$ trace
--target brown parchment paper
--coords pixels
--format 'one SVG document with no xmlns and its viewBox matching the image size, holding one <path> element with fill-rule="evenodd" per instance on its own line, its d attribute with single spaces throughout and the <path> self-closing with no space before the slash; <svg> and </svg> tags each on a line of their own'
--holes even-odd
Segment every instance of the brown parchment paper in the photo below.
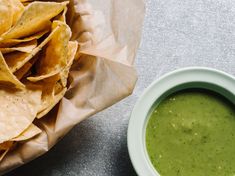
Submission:
<svg viewBox="0 0 235 176">
<path fill-rule="evenodd" d="M 34 159 L 45 153 L 52 147 L 74 126 L 86 118 L 117 102 L 132 93 L 134 87 L 137 79 L 136 72 L 133 66 L 134 59 L 140 42 L 142 24 L 145 10 L 144 5 L 144 0 L 129 0 L 125 1 L 113 0 L 70 0 L 70 2 L 67 16 L 67 20 L 73 32 L 72 39 L 79 41 L 79 48 L 74 65 L 71 70 L 69 79 L 71 83 L 65 96 L 57 106 L 45 117 L 39 120 L 33 121 L 43 132 L 39 135 L 25 142 L 20 144 L 13 150 L 7 154 L 0 164 L 0 175 L 1 175 Z"/>
</svg>

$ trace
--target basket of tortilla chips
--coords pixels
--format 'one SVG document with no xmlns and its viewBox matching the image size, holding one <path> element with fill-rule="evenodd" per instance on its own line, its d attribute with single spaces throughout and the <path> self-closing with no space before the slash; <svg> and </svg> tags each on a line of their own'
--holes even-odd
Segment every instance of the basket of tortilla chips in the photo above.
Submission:
<svg viewBox="0 0 235 176">
<path fill-rule="evenodd" d="M 0 115 L 0 175 L 33 159 L 45 153 L 75 125 L 84 119 L 120 100 L 131 93 L 136 81 L 135 71 L 132 65 L 140 39 L 140 32 L 144 9 L 143 2 L 136 0 L 130 1 L 128 6 L 134 3 L 137 13 L 128 18 L 135 18 L 130 29 L 124 29 L 127 23 L 131 23 L 127 19 L 122 21 L 115 21 L 115 18 L 120 17 L 128 12 L 108 16 L 105 12 L 111 4 L 107 5 L 102 9 L 94 10 L 96 4 L 77 0 L 63 1 L 41 1 L 19 0 L 0 0 Z M 122 8 L 122 3 L 113 3 L 113 8 L 117 10 Z M 125 35 L 117 33 L 121 30 Z"/>
</svg>

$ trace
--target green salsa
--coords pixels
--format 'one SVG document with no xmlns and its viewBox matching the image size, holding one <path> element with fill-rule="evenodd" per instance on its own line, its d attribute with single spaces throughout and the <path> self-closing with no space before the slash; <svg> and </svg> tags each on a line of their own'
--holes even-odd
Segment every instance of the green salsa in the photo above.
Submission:
<svg viewBox="0 0 235 176">
<path fill-rule="evenodd" d="M 200 90 L 186 90 L 171 95 L 161 102 L 151 114 L 146 129 L 146 146 L 149 157 L 153 165 L 161 176 L 235 176 L 235 109 L 233 104 L 221 96 L 211 92 Z"/>
</svg>

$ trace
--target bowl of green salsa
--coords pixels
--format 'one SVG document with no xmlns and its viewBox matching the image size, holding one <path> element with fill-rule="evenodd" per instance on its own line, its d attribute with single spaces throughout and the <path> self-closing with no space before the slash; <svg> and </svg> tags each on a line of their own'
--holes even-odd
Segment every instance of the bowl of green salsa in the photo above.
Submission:
<svg viewBox="0 0 235 176">
<path fill-rule="evenodd" d="M 145 91 L 136 104 L 134 108 L 129 122 L 128 131 L 128 148 L 130 157 L 133 165 L 138 175 L 143 176 L 205 176 L 235 176 L 235 78 L 228 74 L 211 68 L 191 67 L 174 71 L 153 82 Z"/>
</svg>

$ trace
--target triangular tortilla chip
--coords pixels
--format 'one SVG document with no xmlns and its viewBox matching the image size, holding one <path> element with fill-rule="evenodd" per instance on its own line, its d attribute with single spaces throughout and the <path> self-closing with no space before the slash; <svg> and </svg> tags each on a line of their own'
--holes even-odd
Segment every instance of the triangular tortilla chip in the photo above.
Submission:
<svg viewBox="0 0 235 176">
<path fill-rule="evenodd" d="M 5 61 L 3 56 L 1 52 L 0 53 L 0 85 L 1 83 L 2 82 L 10 84 L 8 83 L 10 83 L 14 85 L 18 88 L 22 88 L 25 87 L 24 84 L 21 83 L 11 71 Z"/>
<path fill-rule="evenodd" d="M 59 73 L 60 72 L 65 68 L 67 64 L 68 52 L 68 46 L 69 40 L 71 36 L 71 31 L 68 25 L 60 21 L 54 21 L 53 24 L 53 28 L 58 27 L 59 27 L 59 31 L 58 29 L 55 34 L 52 38 L 48 43 L 46 48 L 45 48 L 43 57 L 39 59 L 39 63 L 37 67 L 37 71 L 36 76 L 32 77 L 29 77 L 28 80 L 35 82 L 40 80 L 45 79 Z"/>
<path fill-rule="evenodd" d="M 62 99 L 66 92 L 67 88 L 64 88 L 63 90 L 53 97 L 53 102 L 42 111 L 37 114 L 37 117 L 38 119 L 43 117 L 44 116 L 51 110 L 52 110 L 55 105 Z"/>
<path fill-rule="evenodd" d="M 38 55 L 35 56 L 28 62 L 22 67 L 13 74 L 17 77 L 18 80 L 20 80 L 25 76 L 26 76 L 33 65 L 37 60 L 38 59 Z"/>
<path fill-rule="evenodd" d="M 4 54 L 9 53 L 14 51 L 18 51 L 27 53 L 31 53 L 33 49 L 37 47 L 37 41 L 36 39 L 34 40 L 20 44 L 10 48 L 0 48 L 0 51 Z"/>
<path fill-rule="evenodd" d="M 0 0 L 0 35 L 7 31 L 8 30 L 9 30 L 12 24 L 13 20 L 13 10 L 11 4 L 12 3 L 8 0 Z"/>
<path fill-rule="evenodd" d="M 16 79 L 21 80 L 24 76 L 30 69 L 32 66 L 33 65 L 29 62 L 27 62 L 24 66 L 15 72 L 14 75 L 18 78 Z"/>
<path fill-rule="evenodd" d="M 35 83 L 33 83 L 39 86 L 42 86 L 42 93 L 41 104 L 38 110 L 38 112 L 41 112 L 42 111 L 52 104 L 54 100 L 54 90 L 58 80 L 60 79 L 59 75 L 57 75 L 59 74 L 55 75 L 49 78 L 45 79 L 42 80 Z"/>
<path fill-rule="evenodd" d="M 48 33 L 51 26 L 51 23 L 48 24 L 48 29 L 42 31 L 37 33 L 25 38 L 21 39 L 9 39 L 1 41 L 0 42 L 0 46 L 1 48 L 6 47 L 11 47 L 21 43 L 27 42 L 37 39 L 41 38 L 44 34 Z"/>
<path fill-rule="evenodd" d="M 62 13 L 58 15 L 58 16 L 54 18 L 54 20 L 58 20 L 66 23 L 66 14 L 68 9 L 69 8 L 65 7 Z"/>
<path fill-rule="evenodd" d="M 10 69 L 13 73 L 20 69 L 25 64 L 34 56 L 49 42 L 59 28 L 59 26 L 57 26 L 50 34 L 47 38 L 43 40 L 43 42 L 38 45 L 31 53 L 27 53 L 17 52 L 11 53 L 4 56 L 8 65 Z"/>
<path fill-rule="evenodd" d="M 12 52 L 4 55 L 5 60 L 7 64 L 9 67 L 9 68 L 13 73 L 20 69 L 25 63 L 26 63 L 28 62 L 22 63 L 28 58 L 32 59 L 30 58 L 31 54 L 30 53 L 26 53 L 17 51 L 13 52 Z"/>
<path fill-rule="evenodd" d="M 18 21 L 22 14 L 24 10 L 24 5 L 19 1 L 21 0 L 8 0 L 12 2 L 11 3 L 13 11 L 13 25 L 15 25 L 17 21 Z"/>
<path fill-rule="evenodd" d="M 34 137 L 35 136 L 42 132 L 42 130 L 38 128 L 38 127 L 33 124 L 32 123 L 29 127 L 18 136 L 10 140 L 11 141 L 22 141 L 27 140 Z"/>
<path fill-rule="evenodd" d="M 53 95 L 56 95 L 60 93 L 60 92 L 66 87 L 62 85 L 61 80 L 58 80 L 55 85 L 53 89 Z"/>
<path fill-rule="evenodd" d="M 54 96 L 53 94 L 53 90 L 54 84 L 52 83 L 53 84 L 48 84 L 43 88 L 41 104 L 39 110 L 38 108 L 38 112 L 40 112 L 47 108 L 49 106 L 53 103 Z"/>
<path fill-rule="evenodd" d="M 69 71 L 72 65 L 77 51 L 78 45 L 79 44 L 75 41 L 70 41 L 68 47 L 69 47 L 68 58 L 67 65 L 64 69 L 60 74 L 61 80 L 61 82 L 64 88 L 67 84 L 67 81 L 69 73 Z"/>
<path fill-rule="evenodd" d="M 0 107 L 1 111 L 0 116 L 0 143 L 2 143 L 11 139 L 17 136 L 30 126 L 36 116 L 39 107 L 41 103 L 41 90 L 39 89 L 26 87 L 25 89 L 18 91 L 6 89 L 0 89 L 0 102 L 4 102 L 5 103 L 0 103 Z"/>
<path fill-rule="evenodd" d="M 67 65 L 61 73 L 59 73 L 58 77 L 56 77 L 61 79 L 59 82 L 57 81 L 53 88 L 54 89 L 50 89 L 50 93 L 45 95 L 44 99 L 44 103 L 39 112 L 37 116 L 37 118 L 40 118 L 47 114 L 63 97 L 67 89 L 66 87 L 69 70 L 73 62 L 77 49 L 78 45 L 76 41 L 70 41 L 68 47 L 69 50 L 67 59 L 68 57 Z M 61 85 L 60 83 L 61 81 Z M 45 99 L 46 98 L 48 99 Z M 51 103 L 48 103 L 49 102 Z"/>
<path fill-rule="evenodd" d="M 51 19 L 56 16 L 61 12 L 62 12 L 68 3 L 68 2 L 57 3 L 55 2 L 31 2 L 26 8 L 22 15 L 18 21 L 15 26 L 14 26 L 8 31 L 1 36 L 2 40 L 4 39 L 15 38 L 21 38 L 43 30 L 46 23 Z"/>
</svg>

